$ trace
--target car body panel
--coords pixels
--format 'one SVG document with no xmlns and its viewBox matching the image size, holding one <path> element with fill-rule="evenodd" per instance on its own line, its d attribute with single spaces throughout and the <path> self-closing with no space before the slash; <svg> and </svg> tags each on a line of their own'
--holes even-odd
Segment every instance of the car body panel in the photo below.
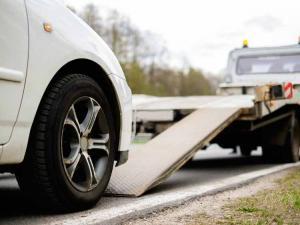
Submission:
<svg viewBox="0 0 300 225">
<path fill-rule="evenodd" d="M 9 0 L 2 0 L 0 3 L 0 30 L 1 28 L 0 37 L 0 101 L 1 105 L 0 110 L 0 144 L 4 144 L 8 142 L 14 126 L 18 114 L 23 92 L 27 67 L 28 53 L 28 28 L 26 10 L 24 0 L 17 0 L 13 1 Z M 9 16 L 13 14 L 15 16 Z"/>
<path fill-rule="evenodd" d="M 236 49 L 231 52 L 229 56 L 227 69 L 226 74 L 225 82 L 230 83 L 248 85 L 262 85 L 270 83 L 274 83 L 291 82 L 295 84 L 300 84 L 300 73 L 286 74 L 252 74 L 238 75 L 236 70 L 237 66 L 238 59 L 241 57 L 264 56 L 278 56 L 290 54 L 300 54 L 300 45 L 292 45 L 290 46 L 275 47 L 259 48 L 248 48 Z"/>
<path fill-rule="evenodd" d="M 100 37 L 87 25 L 76 16 L 59 1 L 41 0 L 26 0 L 29 22 L 30 43 L 28 69 L 28 73 L 22 102 L 18 119 L 13 133 L 9 143 L 4 146 L 0 164 L 13 164 L 22 162 L 25 152 L 31 128 L 35 115 L 44 93 L 49 84 L 57 72 L 66 64 L 77 59 L 84 59 L 92 61 L 100 66 L 105 72 L 110 79 L 115 89 L 118 98 L 121 115 L 121 129 L 119 151 L 127 151 L 130 143 L 132 114 L 131 103 L 131 91 L 128 86 L 121 67 L 113 53 Z M 48 22 L 52 27 L 52 32 L 45 32 L 43 24 Z"/>
</svg>

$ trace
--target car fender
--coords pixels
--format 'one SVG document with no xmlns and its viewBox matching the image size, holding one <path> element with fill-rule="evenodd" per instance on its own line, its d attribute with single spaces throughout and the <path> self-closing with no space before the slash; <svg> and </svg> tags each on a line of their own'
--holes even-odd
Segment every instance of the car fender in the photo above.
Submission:
<svg viewBox="0 0 300 225">
<path fill-rule="evenodd" d="M 115 87 L 120 103 L 122 113 L 125 117 L 128 125 L 131 115 L 131 93 L 126 83 L 124 74 L 118 61 L 110 49 L 100 37 L 87 25 L 76 16 L 59 1 L 39 0 L 26 0 L 29 25 L 29 58 L 26 82 L 22 101 L 17 121 L 15 125 L 13 133 L 9 142 L 4 146 L 0 164 L 9 164 L 23 162 L 31 127 L 39 105 L 46 89 L 55 75 L 63 66 L 72 61 L 78 59 L 86 59 L 97 63 L 106 73 Z M 46 30 L 45 25 L 51 28 Z M 127 135 L 131 132 L 127 131 Z M 127 142 L 124 147 L 129 144 Z"/>
</svg>

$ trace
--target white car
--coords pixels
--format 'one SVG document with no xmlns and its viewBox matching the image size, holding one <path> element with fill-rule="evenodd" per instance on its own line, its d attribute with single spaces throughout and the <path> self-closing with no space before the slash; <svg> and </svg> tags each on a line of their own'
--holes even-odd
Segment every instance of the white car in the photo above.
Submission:
<svg viewBox="0 0 300 225">
<path fill-rule="evenodd" d="M 132 113 L 131 96 L 131 91 L 127 84 L 122 70 L 116 58 L 109 48 L 97 34 L 58 0 L 0 0 L 0 166 L 1 172 L 15 172 L 20 188 L 35 201 L 56 211 L 70 211 L 88 208 L 97 203 L 108 184 L 115 161 L 119 164 L 126 162 L 131 136 Z"/>
</svg>

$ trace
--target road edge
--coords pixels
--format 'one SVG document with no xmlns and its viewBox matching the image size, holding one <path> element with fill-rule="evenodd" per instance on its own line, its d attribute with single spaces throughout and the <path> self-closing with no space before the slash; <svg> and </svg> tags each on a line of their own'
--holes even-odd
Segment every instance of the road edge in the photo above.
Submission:
<svg viewBox="0 0 300 225">
<path fill-rule="evenodd" d="M 271 168 L 255 171 L 235 176 L 218 181 L 203 185 L 195 185 L 184 190 L 155 196 L 146 196 L 139 198 L 139 200 L 132 203 L 129 203 L 122 206 L 111 209 L 100 210 L 89 214 L 88 217 L 80 218 L 74 218 L 61 221 L 64 224 L 70 224 L 75 225 L 79 224 L 98 225 L 104 224 L 107 225 L 112 225 L 119 224 L 125 221 L 137 219 L 148 214 L 163 210 L 164 209 L 179 206 L 187 202 L 206 196 L 213 195 L 226 191 L 235 189 L 246 185 L 260 178 L 282 171 L 298 167 L 300 166 L 300 161 L 299 163 L 287 164 L 275 166 Z"/>
</svg>

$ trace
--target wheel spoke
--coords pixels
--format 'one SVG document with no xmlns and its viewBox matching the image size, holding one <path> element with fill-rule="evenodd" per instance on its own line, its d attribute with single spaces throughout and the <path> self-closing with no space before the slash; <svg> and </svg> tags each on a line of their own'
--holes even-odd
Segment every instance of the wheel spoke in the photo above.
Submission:
<svg viewBox="0 0 300 225">
<path fill-rule="evenodd" d="M 73 127 L 76 132 L 78 137 L 80 137 L 80 134 L 78 128 L 76 124 L 72 119 L 68 118 L 66 118 L 64 123 L 65 125 L 69 125 Z"/>
<path fill-rule="evenodd" d="M 87 186 L 88 186 L 87 188 L 89 189 L 94 185 L 98 183 L 98 179 L 96 173 L 91 157 L 89 156 L 87 152 L 83 152 L 82 156 L 83 156 L 84 161 L 86 170 Z"/>
<path fill-rule="evenodd" d="M 64 122 L 64 129 L 61 138 L 62 154 L 62 158 L 66 174 L 73 186 L 78 190 L 84 192 L 88 192 L 92 190 L 96 187 L 106 171 L 109 153 L 109 144 L 110 136 L 107 130 L 108 125 L 106 119 L 102 119 L 102 113 L 100 104 L 94 99 L 88 96 L 83 96 L 74 101 L 70 107 Z"/>
<path fill-rule="evenodd" d="M 93 127 L 98 114 L 100 109 L 101 108 L 99 104 L 90 98 L 89 100 L 90 100 L 88 104 L 88 111 L 85 118 L 81 124 L 80 125 L 80 129 L 83 135 L 83 136 L 87 136 L 91 131 Z"/>
<path fill-rule="evenodd" d="M 80 153 L 80 145 L 78 144 L 70 144 L 71 146 L 71 152 L 67 158 L 64 158 L 64 163 L 68 165 L 73 164 L 77 158 Z"/>
<path fill-rule="evenodd" d="M 70 109 L 69 111 L 68 118 L 69 118 L 73 121 L 74 121 L 75 124 L 79 132 L 80 130 L 80 126 L 77 115 L 76 110 L 74 106 L 74 104 L 73 104 Z"/>
<path fill-rule="evenodd" d="M 77 155 L 73 163 L 67 168 L 70 178 L 72 179 L 79 163 L 81 158 L 81 154 L 77 154 Z"/>
<path fill-rule="evenodd" d="M 62 147 L 63 149 L 61 150 L 67 152 L 67 155 L 65 155 L 63 160 L 66 165 L 69 165 L 74 163 L 80 151 L 80 134 L 77 126 L 75 120 L 72 119 L 70 115 L 71 109 L 64 123 L 64 131 L 62 137 L 63 142 L 66 141 L 67 141 L 67 145 L 66 147 L 63 143 Z M 66 149 L 63 148 L 67 147 L 66 148 Z M 69 132 L 72 131 L 71 133 Z"/>
<path fill-rule="evenodd" d="M 102 138 L 90 138 L 89 141 L 89 145 L 88 149 L 98 149 L 104 151 L 108 156 L 109 152 L 108 149 L 106 145 L 108 143 L 109 139 L 109 134 L 104 134 Z"/>
</svg>

